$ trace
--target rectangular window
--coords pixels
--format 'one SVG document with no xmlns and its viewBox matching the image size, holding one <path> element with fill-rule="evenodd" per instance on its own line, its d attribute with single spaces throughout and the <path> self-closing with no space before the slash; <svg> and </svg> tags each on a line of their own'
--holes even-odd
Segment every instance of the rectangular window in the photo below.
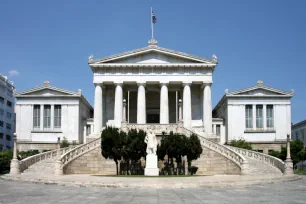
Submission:
<svg viewBox="0 0 306 204">
<path fill-rule="evenodd" d="M 267 122 L 266 120 L 267 126 L 267 128 L 273 128 L 274 126 L 274 116 L 273 109 L 273 105 L 267 105 L 266 114 Z"/>
<path fill-rule="evenodd" d="M 61 111 L 61 105 L 55 105 L 54 110 L 54 128 L 61 128 L 61 114 L 62 116 Z"/>
<path fill-rule="evenodd" d="M 87 136 L 90 135 L 91 131 L 91 127 L 92 126 L 88 125 L 86 127 L 86 134 Z"/>
<path fill-rule="evenodd" d="M 216 125 L 216 135 L 220 135 L 220 125 Z"/>
<path fill-rule="evenodd" d="M 51 127 L 51 105 L 44 105 L 44 128 L 48 129 L 49 128 Z"/>
<path fill-rule="evenodd" d="M 12 102 L 8 101 L 7 100 L 7 105 L 8 107 L 12 107 Z"/>
<path fill-rule="evenodd" d="M 0 109 L 0 116 L 3 116 L 4 114 L 4 110 L 2 109 Z"/>
<path fill-rule="evenodd" d="M 6 135 L 6 139 L 7 141 L 11 141 L 11 136 L 10 135 Z"/>
<path fill-rule="evenodd" d="M 6 124 L 6 128 L 7 130 L 11 130 L 11 124 L 7 123 Z"/>
<path fill-rule="evenodd" d="M 256 128 L 263 128 L 263 105 L 256 105 Z"/>
<path fill-rule="evenodd" d="M 4 104 L 4 98 L 2 97 L 0 97 L 0 104 Z"/>
<path fill-rule="evenodd" d="M 2 121 L 0 121 L 0 127 L 4 127 L 4 122 Z"/>
<path fill-rule="evenodd" d="M 253 116 L 252 105 L 246 105 L 245 108 L 245 114 L 246 122 L 245 120 L 246 126 L 247 129 L 253 128 Z"/>
<path fill-rule="evenodd" d="M 33 127 L 36 128 L 40 128 L 40 105 L 34 105 L 33 110 Z"/>
<path fill-rule="evenodd" d="M 4 134 L 0 132 L 0 139 L 3 139 L 3 136 Z"/>
<path fill-rule="evenodd" d="M 8 119 L 12 119 L 12 113 L 8 112 L 7 113 L 7 117 Z"/>
</svg>

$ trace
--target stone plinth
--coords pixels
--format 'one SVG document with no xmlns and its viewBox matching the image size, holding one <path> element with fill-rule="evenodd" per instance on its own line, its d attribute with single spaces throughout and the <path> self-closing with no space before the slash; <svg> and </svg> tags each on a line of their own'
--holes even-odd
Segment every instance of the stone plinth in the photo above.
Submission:
<svg viewBox="0 0 306 204">
<path fill-rule="evenodd" d="M 159 176 L 159 168 L 157 166 L 157 161 L 158 163 L 157 156 L 157 155 L 152 154 L 148 154 L 146 157 L 146 164 L 145 173 L 144 171 L 145 176 Z"/>
</svg>

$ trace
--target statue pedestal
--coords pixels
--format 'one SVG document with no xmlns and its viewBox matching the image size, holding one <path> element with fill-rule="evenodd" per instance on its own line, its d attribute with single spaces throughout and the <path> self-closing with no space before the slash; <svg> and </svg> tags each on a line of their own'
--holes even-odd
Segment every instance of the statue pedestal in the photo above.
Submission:
<svg viewBox="0 0 306 204">
<path fill-rule="evenodd" d="M 159 176 L 159 168 L 157 166 L 158 161 L 157 156 L 158 155 L 151 154 L 147 154 L 146 159 L 146 166 L 144 174 L 146 176 Z"/>
</svg>

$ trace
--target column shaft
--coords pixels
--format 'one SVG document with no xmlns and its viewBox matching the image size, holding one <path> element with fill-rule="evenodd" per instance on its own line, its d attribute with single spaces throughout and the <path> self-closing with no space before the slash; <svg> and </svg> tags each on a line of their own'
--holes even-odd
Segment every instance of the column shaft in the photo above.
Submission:
<svg viewBox="0 0 306 204">
<path fill-rule="evenodd" d="M 145 89 L 144 84 L 138 84 L 138 88 L 137 103 L 137 124 L 146 124 L 146 102 Z"/>
<path fill-rule="evenodd" d="M 102 127 L 103 118 L 102 117 L 102 88 L 100 84 L 97 84 L 95 88 L 94 108 L 94 134 L 100 134 Z"/>
<path fill-rule="evenodd" d="M 253 130 L 257 129 L 256 128 L 256 105 L 252 105 L 252 109 L 253 113 L 252 117 L 253 121 Z"/>
<path fill-rule="evenodd" d="M 122 85 L 123 84 L 120 83 L 116 84 L 115 93 L 115 101 L 114 114 L 115 126 L 119 128 L 120 126 L 121 128 L 122 116 L 123 100 L 123 92 Z"/>
<path fill-rule="evenodd" d="M 54 105 L 51 105 L 51 122 L 50 120 L 51 124 L 51 130 L 55 129 L 54 128 Z"/>
<path fill-rule="evenodd" d="M 191 106 L 191 94 L 190 83 L 186 83 L 184 84 L 183 97 L 183 117 L 184 127 L 189 128 L 191 128 L 192 117 Z"/>
<path fill-rule="evenodd" d="M 168 88 L 166 84 L 162 84 L 161 86 L 160 97 L 160 124 L 169 124 L 169 105 L 168 92 Z"/>
<path fill-rule="evenodd" d="M 40 107 L 40 130 L 43 130 L 44 126 L 44 105 L 41 104 Z"/>
<path fill-rule="evenodd" d="M 203 104 L 204 114 L 204 128 L 206 133 L 211 134 L 212 132 L 212 113 L 211 96 L 211 84 L 204 84 Z"/>
<path fill-rule="evenodd" d="M 266 110 L 266 105 L 263 105 L 263 129 L 266 130 L 267 128 L 267 122 L 266 124 L 267 120 L 267 118 L 266 115 L 267 117 Z"/>
</svg>

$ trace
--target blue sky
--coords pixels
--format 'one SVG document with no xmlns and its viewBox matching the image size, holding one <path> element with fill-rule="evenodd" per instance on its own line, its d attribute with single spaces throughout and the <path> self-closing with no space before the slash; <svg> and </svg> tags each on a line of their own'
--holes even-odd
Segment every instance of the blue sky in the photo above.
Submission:
<svg viewBox="0 0 306 204">
<path fill-rule="evenodd" d="M 118 1 L 67 1 L 31 1 L 2 0 L 0 4 L 0 73 L 7 75 L 13 81 L 19 91 L 42 85 L 44 80 L 49 80 L 54 86 L 75 91 L 80 87 L 91 104 L 93 104 L 94 88 L 92 81 L 92 73 L 87 63 L 89 55 L 93 54 L 97 58 L 147 46 L 151 34 L 150 25 L 150 7 L 153 7 L 157 20 L 155 27 L 155 37 L 158 41 L 160 46 L 204 57 L 209 58 L 215 53 L 218 57 L 219 63 L 214 73 L 212 91 L 213 107 L 219 101 L 227 88 L 231 91 L 252 86 L 260 79 L 264 81 L 265 85 L 289 91 L 294 88 L 295 94 L 292 100 L 292 121 L 295 123 L 306 118 L 306 74 L 304 62 L 306 58 L 306 1 L 300 0 L 291 1 L 281 0 L 265 0 L 247 1 L 243 0 L 185 1 L 146 1 L 142 0 Z"/>
</svg>

